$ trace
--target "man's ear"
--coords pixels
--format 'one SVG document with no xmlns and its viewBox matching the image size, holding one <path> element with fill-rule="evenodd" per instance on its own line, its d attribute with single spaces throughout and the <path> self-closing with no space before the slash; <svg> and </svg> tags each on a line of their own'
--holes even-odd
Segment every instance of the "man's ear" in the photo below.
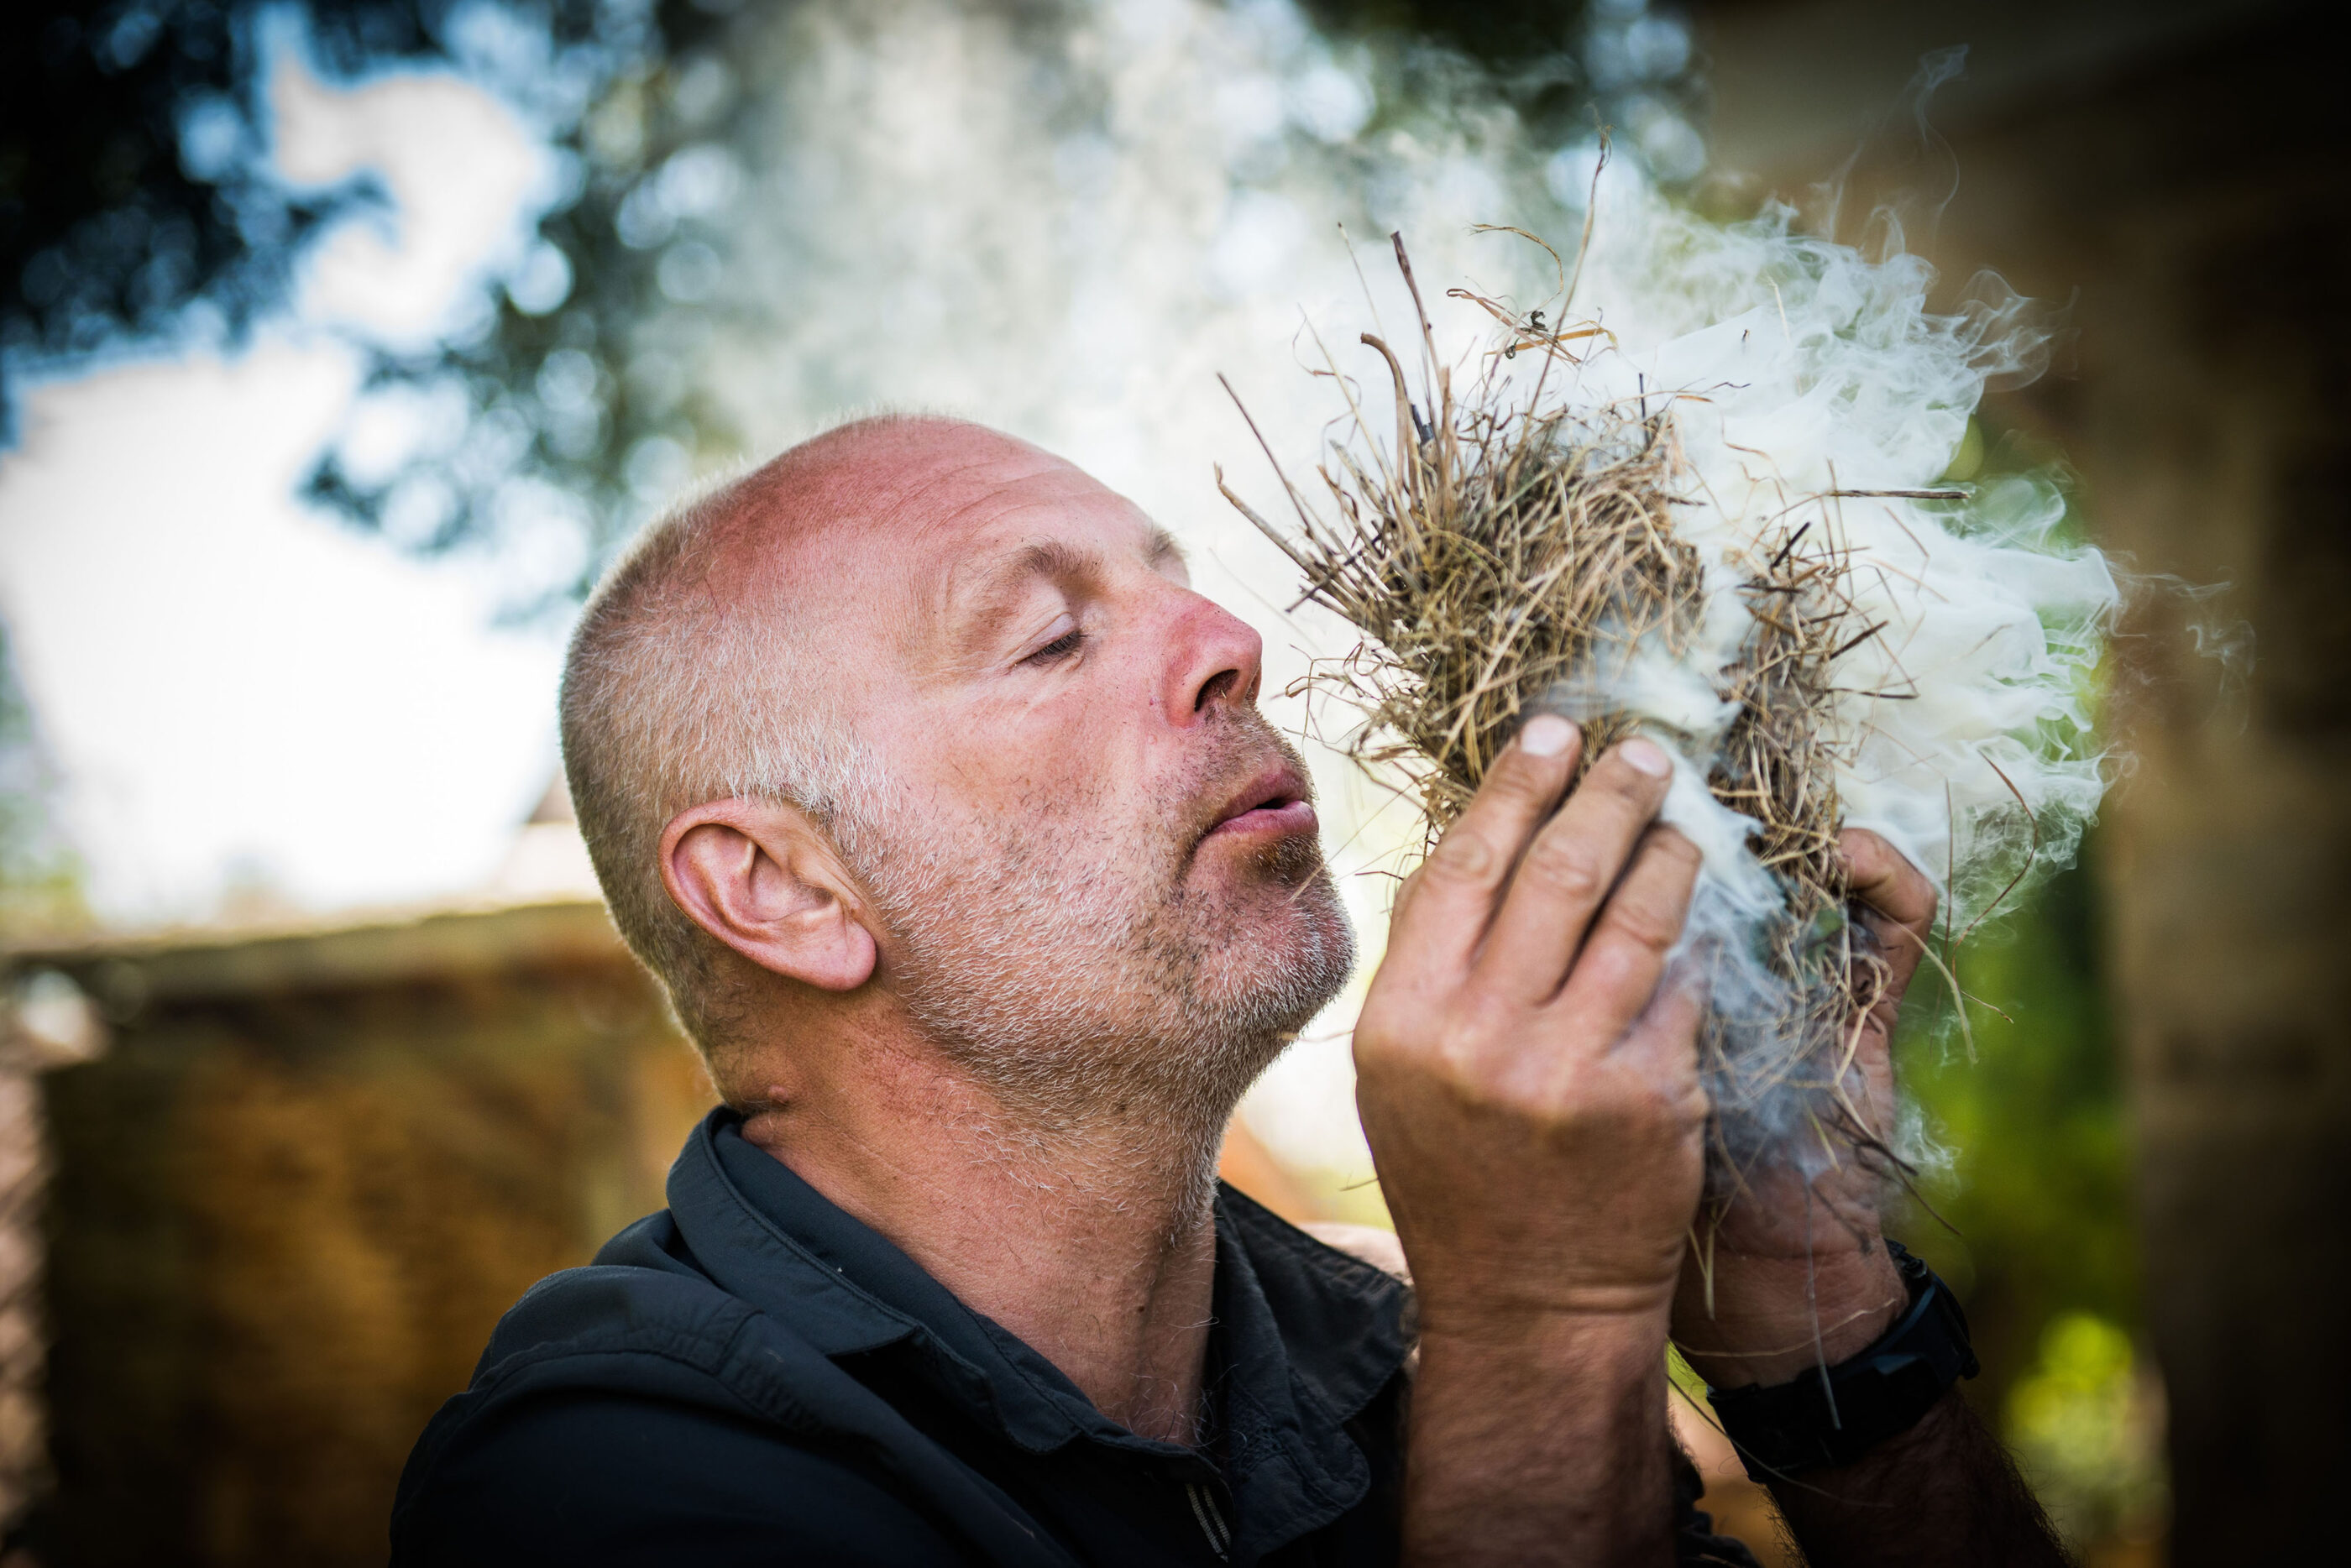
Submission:
<svg viewBox="0 0 2351 1568">
<path fill-rule="evenodd" d="M 822 990 L 849 992 L 864 984 L 874 970 L 878 951 L 863 902 L 830 845 L 805 815 L 787 804 L 734 797 L 699 805 L 680 814 L 666 826 L 659 846 L 664 886 L 677 907 L 711 935 L 760 967 Z"/>
</svg>

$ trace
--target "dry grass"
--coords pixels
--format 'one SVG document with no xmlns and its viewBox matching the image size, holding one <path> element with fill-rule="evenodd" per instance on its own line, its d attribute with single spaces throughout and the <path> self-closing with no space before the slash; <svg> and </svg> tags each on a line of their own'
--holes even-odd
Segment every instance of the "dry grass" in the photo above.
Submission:
<svg viewBox="0 0 2351 1568">
<path fill-rule="evenodd" d="M 1371 333 L 1361 340 L 1382 357 L 1393 393 L 1393 442 L 1348 379 L 1329 369 L 1353 415 L 1318 468 L 1319 497 L 1283 479 L 1298 526 L 1278 529 L 1218 481 L 1226 496 L 1304 573 L 1302 597 L 1339 614 L 1368 640 L 1314 680 L 1363 711 L 1349 745 L 1357 761 L 1416 798 L 1433 838 L 1466 805 L 1523 716 L 1542 710 L 1568 712 L 1585 730 L 1584 766 L 1621 737 L 1656 724 L 1626 711 L 1617 695 L 1637 654 L 1683 662 L 1694 653 L 1708 587 L 1702 562 L 1676 531 L 1676 513 L 1693 502 L 1669 396 L 1580 404 L 1573 370 L 1586 353 L 1609 350 L 1603 327 L 1559 326 L 1459 288 L 1502 326 L 1466 394 L 1457 397 L 1399 238 L 1395 251 L 1419 317 L 1419 398 L 1395 349 Z M 1834 842 L 1841 817 L 1828 734 L 1835 657 L 1876 631 L 1854 609 L 1831 497 L 1809 497 L 1762 528 L 1736 568 L 1752 626 L 1734 659 L 1711 677 L 1716 694 L 1737 707 L 1720 736 L 1665 735 L 1687 754 L 1712 757 L 1708 784 L 1717 799 L 1760 824 L 1751 846 L 1785 893 L 1785 910 L 1758 940 L 1784 997 L 1770 1017 L 1726 1016 L 1720 999 L 1705 1046 L 1717 1107 L 1729 1122 L 1791 1088 L 1807 1099 L 1814 1126 L 1843 1127 L 1847 1142 L 1870 1143 L 1839 1085 L 1884 971 L 1845 914 L 1849 888 Z M 1540 355 L 1537 375 L 1503 377 L 1503 363 Z"/>
</svg>

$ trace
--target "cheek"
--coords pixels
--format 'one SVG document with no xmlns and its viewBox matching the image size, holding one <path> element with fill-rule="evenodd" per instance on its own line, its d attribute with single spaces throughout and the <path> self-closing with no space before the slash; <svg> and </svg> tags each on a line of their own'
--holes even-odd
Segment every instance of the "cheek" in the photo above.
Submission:
<svg viewBox="0 0 2351 1568">
<path fill-rule="evenodd" d="M 1132 671 L 1096 670 L 1095 675 L 1006 718 L 994 735 L 992 768 L 1021 774 L 1040 789 L 1106 809 L 1119 800 L 1149 801 L 1155 778 L 1176 766 L 1178 759 L 1171 731 L 1147 684 Z"/>
<path fill-rule="evenodd" d="M 1013 826 L 1015 820 L 1067 822 L 1108 815 L 1123 794 L 1116 730 L 1080 708 L 1036 705 L 1008 712 L 943 718 L 925 733 L 911 733 L 894 752 L 904 763 L 896 772 L 917 797 L 930 797 L 945 815 L 965 815 Z"/>
<path fill-rule="evenodd" d="M 1102 650 L 1065 680 L 1037 681 L 1025 691 L 987 693 L 953 687 L 897 707 L 885 726 L 874 728 L 891 772 L 919 794 L 956 796 L 981 811 L 998 810 L 1063 821 L 1087 816 L 1130 831 L 1155 820 L 1174 820 L 1199 763 L 1165 712 L 1153 668 L 1123 650 Z"/>
</svg>

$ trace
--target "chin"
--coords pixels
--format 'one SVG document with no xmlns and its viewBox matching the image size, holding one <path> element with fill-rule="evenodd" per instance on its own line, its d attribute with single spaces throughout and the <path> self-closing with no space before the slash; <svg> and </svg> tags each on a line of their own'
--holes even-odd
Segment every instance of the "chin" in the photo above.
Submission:
<svg viewBox="0 0 2351 1568">
<path fill-rule="evenodd" d="M 1312 874 L 1295 883 L 1260 884 L 1227 932 L 1216 974 L 1202 976 L 1207 989 L 1218 992 L 1249 1012 L 1260 1028 L 1288 1034 L 1302 1027 L 1342 990 L 1354 963 L 1354 937 L 1333 884 L 1317 857 Z"/>
</svg>

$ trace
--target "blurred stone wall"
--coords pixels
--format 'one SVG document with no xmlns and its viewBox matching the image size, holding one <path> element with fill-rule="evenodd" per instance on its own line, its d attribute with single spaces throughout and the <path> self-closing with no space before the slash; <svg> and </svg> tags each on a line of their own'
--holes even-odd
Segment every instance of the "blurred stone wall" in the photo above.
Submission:
<svg viewBox="0 0 2351 1568">
<path fill-rule="evenodd" d="M 45 1320 L 40 1301 L 42 1251 L 39 1220 L 48 1168 L 42 1138 L 37 1058 L 19 1045 L 16 1031 L 0 1024 L 7 1036 L 0 1041 L 0 1529 L 14 1521 L 47 1487 L 47 1435 L 42 1401 Z"/>
<path fill-rule="evenodd" d="M 104 1055 L 47 1075 L 45 1099 L 53 1170 L 47 1209 L 48 1424 L 55 1490 L 28 1539 L 48 1564 L 341 1564 L 381 1562 L 392 1492 L 410 1447 L 434 1407 L 464 1386 L 497 1316 L 545 1272 L 583 1262 L 613 1230 L 662 1204 L 661 1180 L 685 1131 L 708 1102 L 698 1067 L 594 904 L 559 904 L 257 940 L 120 948 L 49 956 L 112 1016 Z"/>
</svg>

